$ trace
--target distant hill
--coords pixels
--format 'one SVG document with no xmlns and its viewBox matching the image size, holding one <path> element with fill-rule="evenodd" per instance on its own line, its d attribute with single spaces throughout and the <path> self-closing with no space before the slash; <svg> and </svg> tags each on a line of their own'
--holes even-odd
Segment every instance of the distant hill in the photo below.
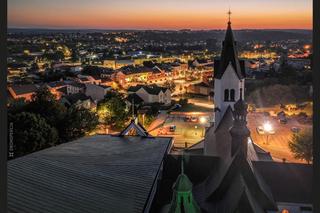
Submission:
<svg viewBox="0 0 320 213">
<path fill-rule="evenodd" d="M 115 32 L 142 32 L 142 38 L 148 40 L 176 41 L 180 42 L 191 41 L 195 41 L 206 40 L 211 38 L 215 38 L 219 41 L 223 40 L 225 34 L 225 30 L 200 30 L 196 31 L 190 30 L 167 30 L 169 31 L 161 30 L 114 30 L 108 29 L 104 30 L 98 29 L 31 29 L 8 28 L 8 33 L 40 34 L 65 33 L 92 33 Z M 312 30 L 294 30 L 296 29 L 289 30 L 285 29 L 285 30 L 278 29 L 272 30 L 262 30 L 247 29 L 243 30 L 233 30 L 237 41 L 254 41 L 252 40 L 260 41 L 267 40 L 272 41 L 294 39 L 299 39 L 312 40 Z"/>
</svg>

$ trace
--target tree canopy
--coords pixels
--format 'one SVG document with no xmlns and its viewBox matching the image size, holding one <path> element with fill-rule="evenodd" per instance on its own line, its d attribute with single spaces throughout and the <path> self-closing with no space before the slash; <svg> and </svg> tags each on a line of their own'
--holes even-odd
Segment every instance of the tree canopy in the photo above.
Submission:
<svg viewBox="0 0 320 213">
<path fill-rule="evenodd" d="M 27 112 L 23 112 L 16 114 L 8 114 L 8 123 L 13 125 L 13 130 L 14 157 L 17 157 L 52 146 L 58 143 L 58 134 L 56 129 L 48 124 L 45 119 L 38 114 L 31 113 Z"/>
<path fill-rule="evenodd" d="M 94 130 L 98 124 L 98 117 L 96 113 L 90 111 L 90 110 L 83 108 L 70 107 L 67 111 L 58 128 L 62 142 L 73 140 L 82 137 L 87 133 Z"/>
<path fill-rule="evenodd" d="M 248 95 L 247 100 L 248 102 L 260 107 L 266 107 L 275 105 L 280 104 L 287 104 L 299 102 L 303 102 L 308 100 L 308 87 L 304 86 L 292 85 L 287 85 L 276 84 L 272 85 L 266 86 L 259 88 L 258 88 L 253 91 Z"/>
<path fill-rule="evenodd" d="M 310 128 L 298 133 L 293 134 L 292 140 L 289 143 L 289 147 L 290 149 L 293 153 L 295 158 L 298 159 L 304 160 L 309 164 L 313 159 L 313 144 L 312 129 Z"/>
<path fill-rule="evenodd" d="M 114 126 L 114 127 L 118 128 L 122 128 L 125 124 L 128 119 L 129 115 L 128 111 L 126 107 L 126 103 L 124 98 L 121 94 L 114 92 L 108 92 L 103 100 L 101 100 L 98 104 L 97 109 L 99 117 L 103 120 L 104 120 L 105 124 Z"/>
<path fill-rule="evenodd" d="M 66 107 L 61 104 L 56 100 L 54 95 L 46 88 L 45 87 L 36 91 L 34 95 L 32 97 L 31 101 L 27 106 L 27 111 L 39 114 L 46 119 L 49 124 L 53 126 L 57 126 L 58 124 L 62 119 L 66 111 Z"/>
</svg>

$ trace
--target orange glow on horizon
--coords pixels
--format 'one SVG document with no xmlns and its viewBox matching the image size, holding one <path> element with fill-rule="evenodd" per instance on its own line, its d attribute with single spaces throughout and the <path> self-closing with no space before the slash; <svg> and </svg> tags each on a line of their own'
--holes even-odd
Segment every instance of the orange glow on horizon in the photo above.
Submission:
<svg viewBox="0 0 320 213">
<path fill-rule="evenodd" d="M 97 6 L 80 7 L 76 9 L 66 8 L 59 6 L 59 10 L 50 10 L 46 8 L 35 9 L 34 7 L 27 7 L 25 8 L 9 5 L 8 14 L 8 23 L 9 27 L 71 28 L 106 29 L 180 29 L 184 28 L 191 29 L 226 29 L 227 15 L 226 11 L 220 10 L 214 12 L 210 9 L 202 8 L 195 9 L 191 8 L 181 9 L 173 8 L 169 7 L 165 8 L 152 7 L 136 9 L 125 7 L 114 6 L 106 10 L 106 8 Z M 301 8 L 291 8 L 284 10 L 287 8 L 273 8 L 269 10 L 265 10 L 253 8 L 246 8 L 243 6 L 232 10 L 231 21 L 234 29 L 312 29 L 312 8 Z"/>
</svg>

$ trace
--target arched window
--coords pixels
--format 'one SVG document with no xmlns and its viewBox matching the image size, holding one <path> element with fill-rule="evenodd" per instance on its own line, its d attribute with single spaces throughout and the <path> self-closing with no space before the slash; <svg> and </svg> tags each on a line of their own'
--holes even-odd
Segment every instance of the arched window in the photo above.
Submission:
<svg viewBox="0 0 320 213">
<path fill-rule="evenodd" d="M 225 102 L 229 101 L 229 91 L 230 90 L 226 89 L 224 91 L 224 100 Z"/>
<path fill-rule="evenodd" d="M 236 90 L 232 89 L 230 91 L 230 101 L 235 101 L 235 91 Z"/>
</svg>

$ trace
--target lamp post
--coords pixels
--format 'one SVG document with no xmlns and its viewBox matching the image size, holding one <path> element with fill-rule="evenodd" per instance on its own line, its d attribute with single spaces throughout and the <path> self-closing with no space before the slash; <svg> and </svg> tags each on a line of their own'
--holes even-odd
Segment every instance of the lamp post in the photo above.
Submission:
<svg viewBox="0 0 320 213">
<path fill-rule="evenodd" d="M 268 141 L 270 133 L 273 129 L 272 125 L 268 122 L 264 124 L 263 127 L 265 134 L 266 132 L 267 138 L 266 143 L 268 146 Z"/>
<path fill-rule="evenodd" d="M 199 121 L 200 121 L 201 124 L 203 124 L 202 135 L 202 137 L 204 137 L 205 127 L 205 123 L 206 125 L 207 121 L 206 117 L 200 117 Z"/>
</svg>

